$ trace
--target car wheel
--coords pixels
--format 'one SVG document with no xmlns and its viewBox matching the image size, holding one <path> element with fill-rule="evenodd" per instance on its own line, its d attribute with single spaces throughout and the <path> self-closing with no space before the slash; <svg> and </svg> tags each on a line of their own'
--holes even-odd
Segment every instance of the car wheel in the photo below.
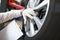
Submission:
<svg viewBox="0 0 60 40">
<path fill-rule="evenodd" d="M 47 25 L 51 22 L 51 18 L 52 18 L 54 17 L 50 17 L 53 15 L 55 3 L 55 0 L 48 0 L 44 2 L 47 2 L 47 4 L 43 3 L 44 4 L 46 5 L 43 5 L 40 11 L 39 12 L 39 13 L 34 19 L 30 20 L 27 21 L 27 24 L 29 27 L 30 28 L 28 32 L 27 30 L 26 33 L 25 40 L 41 40 L 42 38 L 45 34 L 46 30 L 49 25 Z M 41 4 L 43 2 L 39 3 Z M 26 29 L 27 29 L 27 28 L 26 27 Z M 48 31 L 48 33 L 49 33 L 49 32 Z"/>
</svg>

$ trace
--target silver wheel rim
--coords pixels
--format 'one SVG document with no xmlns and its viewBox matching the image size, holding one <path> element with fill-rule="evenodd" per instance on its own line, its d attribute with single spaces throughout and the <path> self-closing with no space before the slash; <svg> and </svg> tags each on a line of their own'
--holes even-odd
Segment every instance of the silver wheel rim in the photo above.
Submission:
<svg viewBox="0 0 60 40">
<path fill-rule="evenodd" d="M 42 19 L 38 19 L 40 18 L 36 16 L 35 18 L 34 16 L 34 21 L 36 24 L 38 29 L 36 30 L 34 30 L 34 24 L 32 20 L 27 21 L 27 25 L 28 29 L 26 27 L 25 29 L 29 31 L 26 31 L 26 35 L 29 37 L 33 37 L 34 36 L 39 32 L 41 28 L 44 23 L 48 13 L 50 2 L 50 0 L 44 0 L 44 1 L 40 3 L 38 7 L 32 9 L 36 9 L 44 7 L 46 5 L 47 5 L 45 14 Z M 28 28 L 28 26 L 29 26 L 29 27 Z"/>
</svg>

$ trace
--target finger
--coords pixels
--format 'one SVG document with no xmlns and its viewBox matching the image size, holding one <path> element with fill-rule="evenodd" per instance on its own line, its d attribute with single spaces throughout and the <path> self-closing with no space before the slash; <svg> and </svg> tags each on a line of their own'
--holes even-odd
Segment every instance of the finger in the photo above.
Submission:
<svg viewBox="0 0 60 40">
<path fill-rule="evenodd" d="M 29 14 L 33 15 L 31 16 L 36 16 L 37 14 L 35 12 L 31 11 Z"/>
<path fill-rule="evenodd" d="M 33 16 L 29 15 L 31 14 L 26 13 L 27 14 L 25 15 L 31 19 L 33 19 Z"/>
<path fill-rule="evenodd" d="M 25 12 L 32 15 L 33 16 L 37 15 L 36 14 L 33 9 L 29 9 L 31 8 L 27 9 L 23 12 Z"/>
<path fill-rule="evenodd" d="M 27 20 L 25 15 L 23 13 L 22 16 L 23 14 L 24 23 L 25 25 Z"/>
</svg>

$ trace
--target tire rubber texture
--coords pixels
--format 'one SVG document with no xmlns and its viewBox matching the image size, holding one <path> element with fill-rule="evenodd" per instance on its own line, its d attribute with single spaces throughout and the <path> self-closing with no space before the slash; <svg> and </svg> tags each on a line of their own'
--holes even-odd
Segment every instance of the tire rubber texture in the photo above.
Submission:
<svg viewBox="0 0 60 40">
<path fill-rule="evenodd" d="M 26 40 L 58 40 L 60 36 L 60 30 L 59 32 L 60 28 L 60 17 L 59 19 L 60 15 L 60 10 L 58 13 L 58 10 L 56 6 L 57 4 L 56 5 L 57 1 L 55 0 L 50 0 L 50 5 L 49 9 L 48 14 L 44 23 L 40 31 L 33 37 L 28 37 L 26 34 L 25 39 Z M 57 10 L 57 11 L 56 12 L 56 10 Z"/>
<path fill-rule="evenodd" d="M 0 12 L 5 12 L 6 10 L 7 0 L 1 0 Z"/>
</svg>

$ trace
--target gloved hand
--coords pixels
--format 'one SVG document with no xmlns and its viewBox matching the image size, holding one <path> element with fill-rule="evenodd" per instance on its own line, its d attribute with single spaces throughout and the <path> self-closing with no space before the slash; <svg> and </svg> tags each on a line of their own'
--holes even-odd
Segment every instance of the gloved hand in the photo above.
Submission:
<svg viewBox="0 0 60 40">
<path fill-rule="evenodd" d="M 33 19 L 33 16 L 37 16 L 36 15 L 33 9 L 27 8 L 29 9 L 25 9 L 22 13 L 24 21 L 24 25 L 26 23 L 26 19 L 28 19 L 25 17 L 29 17 L 31 19 Z"/>
</svg>

